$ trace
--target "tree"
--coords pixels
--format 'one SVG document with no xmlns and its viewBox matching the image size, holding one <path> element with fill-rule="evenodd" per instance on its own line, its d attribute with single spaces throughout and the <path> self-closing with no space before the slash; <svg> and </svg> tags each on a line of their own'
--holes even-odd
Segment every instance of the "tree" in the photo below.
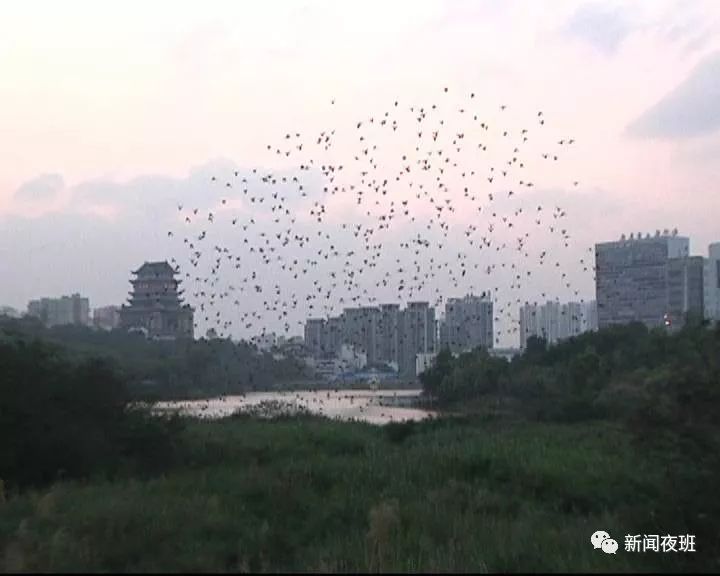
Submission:
<svg viewBox="0 0 720 576">
<path fill-rule="evenodd" d="M 440 390 L 444 379 L 452 373 L 453 369 L 453 357 L 450 349 L 446 347 L 441 350 L 437 355 L 433 364 L 430 368 L 421 373 L 419 377 L 425 393 L 435 397 L 439 396 Z"/>
</svg>

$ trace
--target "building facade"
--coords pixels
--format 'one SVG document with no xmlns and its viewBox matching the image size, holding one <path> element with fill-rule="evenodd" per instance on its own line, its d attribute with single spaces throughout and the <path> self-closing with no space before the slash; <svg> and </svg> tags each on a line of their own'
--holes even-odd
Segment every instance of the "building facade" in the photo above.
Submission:
<svg viewBox="0 0 720 576">
<path fill-rule="evenodd" d="M 596 309 L 595 302 L 584 303 L 578 302 L 561 303 L 553 301 L 549 301 L 542 305 L 527 304 L 521 307 L 519 315 L 520 333 L 520 348 L 525 350 L 528 338 L 534 336 L 544 339 L 548 344 L 553 344 L 588 331 L 597 330 Z"/>
<path fill-rule="evenodd" d="M 378 307 L 366 307 L 346 308 L 340 316 L 323 319 L 310 319 L 306 321 L 304 329 L 306 353 L 316 360 L 341 357 L 344 347 L 352 349 L 363 358 L 368 366 L 380 367 L 384 366 L 401 373 L 405 377 L 414 377 L 417 373 L 417 354 L 431 354 L 436 352 L 437 345 L 435 315 L 434 309 L 425 302 L 409 303 L 404 311 L 396 304 L 384 304 Z"/>
<path fill-rule="evenodd" d="M 668 261 L 667 281 L 668 285 L 668 302 L 665 322 L 666 326 L 679 328 L 690 322 L 697 324 L 701 322 L 705 314 L 704 297 L 704 275 L 705 259 L 699 255 L 693 257 L 673 258 Z"/>
<path fill-rule="evenodd" d="M 720 322 L 720 243 L 714 243 L 710 245 L 708 258 L 704 261 L 704 290 L 703 299 L 705 311 L 705 318 L 713 323 Z"/>
<path fill-rule="evenodd" d="M 342 343 L 347 344 L 366 355 L 368 365 L 373 365 L 379 361 L 379 344 L 380 336 L 379 332 L 380 320 L 380 309 L 373 307 L 346 308 L 342 315 Z"/>
<path fill-rule="evenodd" d="M 59 325 L 75 325 L 90 326 L 90 315 L 89 300 L 76 293 L 71 296 L 63 296 L 59 298 L 44 298 L 37 300 L 30 301 L 28 305 L 28 315 L 39 318 L 47 327 L 51 327 Z"/>
<path fill-rule="evenodd" d="M 410 379 L 414 379 L 417 375 L 417 354 L 432 354 L 437 352 L 437 328 L 434 308 L 430 307 L 428 302 L 410 302 L 403 311 L 399 324 L 399 343 L 398 366 L 401 377 Z"/>
<path fill-rule="evenodd" d="M 598 326 L 602 328 L 617 324 L 623 324 L 638 321 L 651 328 L 664 326 L 669 310 L 669 295 L 668 272 L 669 260 L 687 258 L 689 254 L 689 238 L 673 235 L 658 233 L 654 236 L 638 237 L 623 238 L 619 241 L 602 243 L 595 246 L 596 266 L 596 287 Z"/>
<path fill-rule="evenodd" d="M 93 327 L 97 329 L 109 331 L 118 328 L 120 324 L 120 308 L 117 306 L 106 306 L 93 309 Z"/>
<path fill-rule="evenodd" d="M 325 319 L 308 319 L 305 324 L 304 329 L 304 343 L 308 354 L 314 358 L 321 358 L 325 357 Z"/>
<path fill-rule="evenodd" d="M 437 353 L 418 353 L 416 359 L 416 365 L 415 372 L 418 376 L 433 366 Z"/>
<path fill-rule="evenodd" d="M 400 330 L 401 312 L 398 304 L 384 304 L 380 306 L 379 340 L 378 359 L 381 363 L 397 365 L 398 361 Z"/>
<path fill-rule="evenodd" d="M 167 262 L 145 262 L 137 271 L 131 273 L 136 277 L 130 280 L 133 287 L 128 304 L 120 308 L 120 327 L 127 330 L 141 330 L 151 338 L 165 338 L 169 339 L 194 337 L 193 309 L 181 300 L 182 290 L 179 289 L 180 281 L 175 278 L 176 272 Z"/>
<path fill-rule="evenodd" d="M 483 296 L 479 297 L 470 295 L 463 298 L 452 298 L 447 300 L 445 307 L 445 317 L 441 323 L 440 342 L 441 349 L 447 347 L 454 353 L 467 351 L 480 347 L 491 350 L 494 342 L 493 325 L 493 301 Z"/>
</svg>

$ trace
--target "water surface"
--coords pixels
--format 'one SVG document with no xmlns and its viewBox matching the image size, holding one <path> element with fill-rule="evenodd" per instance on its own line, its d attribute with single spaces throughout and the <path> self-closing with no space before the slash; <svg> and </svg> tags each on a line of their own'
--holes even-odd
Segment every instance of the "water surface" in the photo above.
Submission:
<svg viewBox="0 0 720 576">
<path fill-rule="evenodd" d="M 156 409 L 164 411 L 177 411 L 182 414 L 202 418 L 222 418 L 240 412 L 261 408 L 265 406 L 281 406 L 290 411 L 306 411 L 339 420 L 355 420 L 378 424 L 407 421 L 418 421 L 435 415 L 432 411 L 412 406 L 420 395 L 421 390 L 323 390 L 316 391 L 254 392 L 239 396 L 229 396 L 205 400 L 163 402 L 156 405 Z"/>
</svg>

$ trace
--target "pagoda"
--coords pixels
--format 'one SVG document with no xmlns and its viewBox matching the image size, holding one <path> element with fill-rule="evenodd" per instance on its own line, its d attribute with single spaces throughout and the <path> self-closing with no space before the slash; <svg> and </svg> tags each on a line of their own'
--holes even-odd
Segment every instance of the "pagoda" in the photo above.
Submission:
<svg viewBox="0 0 720 576">
<path fill-rule="evenodd" d="M 137 270 L 131 273 L 136 277 L 130 280 L 133 287 L 128 304 L 122 306 L 120 313 L 120 327 L 129 330 L 139 330 L 145 333 L 148 337 L 161 339 L 194 338 L 193 309 L 188 305 L 182 303 L 181 296 L 183 291 L 179 289 L 180 280 L 175 279 L 176 272 L 166 260 L 162 262 L 146 262 Z"/>
</svg>

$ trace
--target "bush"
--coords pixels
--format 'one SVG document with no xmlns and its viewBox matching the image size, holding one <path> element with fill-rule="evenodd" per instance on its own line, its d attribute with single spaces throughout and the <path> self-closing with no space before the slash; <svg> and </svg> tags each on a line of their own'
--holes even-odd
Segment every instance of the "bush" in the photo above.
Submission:
<svg viewBox="0 0 720 576">
<path fill-rule="evenodd" d="M 71 362 L 59 348 L 36 341 L 0 342 L 0 475 L 10 490 L 48 484 L 60 478 L 80 478 L 98 474 L 111 475 L 129 469 L 136 471 L 156 469 L 172 457 L 172 431 L 177 428 L 177 421 L 152 417 L 143 409 L 130 407 L 127 390 L 115 367 L 109 361 L 94 359 Z"/>
</svg>

